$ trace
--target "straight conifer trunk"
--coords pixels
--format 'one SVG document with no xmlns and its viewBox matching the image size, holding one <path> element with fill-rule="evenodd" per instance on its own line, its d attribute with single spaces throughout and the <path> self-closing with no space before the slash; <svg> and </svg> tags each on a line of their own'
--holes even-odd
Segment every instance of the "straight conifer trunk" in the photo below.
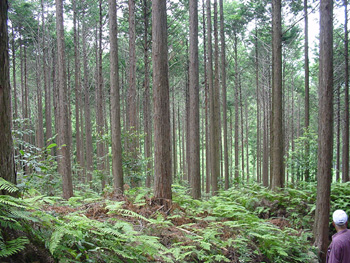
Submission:
<svg viewBox="0 0 350 263">
<path fill-rule="evenodd" d="M 87 175 L 86 173 L 88 183 L 91 183 L 92 178 L 93 164 L 93 160 L 92 153 L 93 155 L 92 138 L 91 118 L 90 113 L 90 99 L 88 77 L 88 69 L 87 52 L 86 41 L 87 33 L 86 24 L 87 23 L 83 22 L 83 37 L 82 41 L 83 49 L 83 60 L 84 82 L 84 89 L 85 123 L 85 134 L 86 140 L 85 138 L 86 146 L 85 144 L 86 163 Z"/>
<path fill-rule="evenodd" d="M 223 138 L 224 160 L 224 173 L 225 189 L 227 190 L 229 187 L 229 166 L 228 155 L 227 122 L 227 96 L 226 91 L 227 87 L 226 82 L 226 47 L 225 38 L 224 17 L 223 4 L 223 0 L 219 0 L 220 14 L 220 29 L 221 51 L 221 69 L 222 89 L 222 93 L 223 115 Z"/>
<path fill-rule="evenodd" d="M 191 184 L 192 192 L 192 197 L 196 199 L 201 199 L 200 163 L 200 159 L 199 118 L 199 70 L 198 47 L 198 0 L 189 0 L 190 7 L 189 8 L 190 28 L 189 73 L 189 117 L 190 121 L 189 122 L 189 153 L 190 167 L 189 172 L 190 172 L 189 176 Z"/>
<path fill-rule="evenodd" d="M 221 131 L 220 127 L 221 121 L 220 122 L 221 117 L 220 112 L 220 101 L 219 78 L 219 51 L 218 28 L 218 15 L 217 0 L 214 0 L 214 22 L 213 26 L 214 40 L 214 73 L 213 98 L 212 127 L 213 136 L 212 147 L 213 161 L 212 159 L 213 175 L 214 185 L 216 185 L 216 189 L 212 191 L 215 193 L 218 191 L 218 181 L 221 177 L 220 168 L 220 155 L 221 135 Z"/>
<path fill-rule="evenodd" d="M 0 112 L 0 159 L 0 177 L 12 183 L 16 184 L 16 176 L 14 158 L 14 153 L 12 137 L 11 130 L 11 104 L 9 68 L 8 39 L 7 23 L 8 13 L 8 5 L 7 0 L 2 0 L 0 3 L 0 36 L 1 34 L 0 43 Z M 0 190 L 0 194 L 4 194 L 4 192 Z"/>
<path fill-rule="evenodd" d="M 239 178 L 239 90 L 238 69 L 238 53 L 237 49 L 238 41 L 237 34 L 238 33 L 234 32 L 234 48 L 235 68 L 235 83 L 234 94 L 235 100 L 234 98 L 235 112 L 234 135 L 234 149 L 235 153 L 234 156 L 235 164 L 234 171 L 236 183 L 238 182 Z"/>
<path fill-rule="evenodd" d="M 284 162 L 283 158 L 284 150 L 282 119 L 283 114 L 282 109 L 283 98 L 282 93 L 282 38 L 281 15 L 281 0 L 273 0 L 272 3 L 272 68 L 273 72 L 272 79 L 272 102 L 271 135 L 271 188 L 275 190 L 284 186 L 284 167 L 283 169 Z"/>
<path fill-rule="evenodd" d="M 18 117 L 18 106 L 17 102 L 18 102 L 17 94 L 16 75 L 16 56 L 15 51 L 16 53 L 15 42 L 14 29 L 12 25 L 12 55 L 13 79 L 13 92 L 14 110 L 13 115 L 14 119 L 17 119 Z"/>
<path fill-rule="evenodd" d="M 75 83 L 75 118 L 76 122 L 75 124 L 76 136 L 75 134 L 76 142 L 76 157 L 78 165 L 83 166 L 82 159 L 82 152 L 80 130 L 80 108 L 81 104 L 80 83 L 80 53 L 78 49 L 79 45 L 78 42 L 79 42 L 77 30 L 77 19 L 76 0 L 72 0 L 73 10 L 73 27 L 74 49 L 74 69 L 75 77 L 74 75 Z M 81 173 L 79 171 L 79 177 L 81 177 Z"/>
<path fill-rule="evenodd" d="M 151 187 L 152 176 L 151 176 L 152 164 L 150 160 L 152 156 L 151 150 L 152 148 L 151 143 L 152 145 L 152 131 L 151 126 L 152 128 L 151 116 L 150 93 L 149 64 L 149 45 L 148 32 L 150 11 L 149 10 L 149 3 L 147 0 L 143 0 L 144 27 L 144 68 L 145 72 L 144 85 L 144 121 L 145 143 L 145 156 L 147 160 L 146 184 L 146 187 Z M 175 122 L 173 123 L 174 127 L 175 127 Z M 175 133 L 172 135 L 175 136 Z M 176 140 L 176 137 L 173 138 Z"/>
<path fill-rule="evenodd" d="M 135 16 L 135 0 L 128 0 L 129 10 L 129 73 L 129 86 L 127 92 L 127 121 L 128 119 L 127 127 L 129 134 L 131 137 L 130 143 L 128 143 L 128 155 L 131 161 L 132 168 L 131 171 L 136 172 L 137 168 L 137 158 L 138 138 L 137 134 L 138 124 L 137 100 L 136 81 L 136 39 Z M 132 187 L 136 187 L 140 184 L 134 174 L 131 174 L 130 182 Z"/>
<path fill-rule="evenodd" d="M 166 1 L 160 0 L 152 0 L 152 50 L 153 72 L 153 86 L 154 92 L 153 96 L 154 104 L 154 121 L 155 159 L 154 163 L 155 173 L 155 177 L 154 194 L 155 198 L 172 200 L 172 194 L 171 188 L 172 178 L 172 170 L 171 149 L 170 126 L 169 90 L 168 71 L 168 55 L 167 32 L 167 24 Z"/>
<path fill-rule="evenodd" d="M 109 22 L 110 58 L 110 82 L 111 88 L 110 92 L 111 110 L 111 124 L 112 146 L 112 169 L 114 186 L 114 190 L 122 194 L 123 192 L 123 180 L 122 157 L 121 135 L 120 116 L 120 105 L 119 82 L 118 53 L 117 27 L 116 4 L 116 0 L 109 0 Z"/>
<path fill-rule="evenodd" d="M 69 136 L 68 109 L 68 102 L 67 89 L 65 59 L 64 33 L 63 18 L 63 0 L 56 0 L 56 20 L 57 42 L 58 64 L 58 96 L 59 118 L 58 122 L 59 124 L 58 128 L 59 150 L 59 155 L 62 157 L 58 159 L 58 166 L 59 172 L 62 176 L 63 196 L 66 200 L 73 196 L 73 190 L 71 169 L 70 150 Z"/>
<path fill-rule="evenodd" d="M 304 31 L 305 33 L 304 54 L 304 60 L 305 66 L 304 64 L 305 80 L 305 128 L 307 132 L 309 129 L 309 119 L 310 115 L 309 110 L 309 57 L 308 52 L 309 54 L 308 33 L 308 0 L 304 0 L 304 15 L 305 27 Z M 306 154 L 306 156 L 309 156 L 309 142 L 306 142 L 305 148 Z M 305 180 L 308 181 L 309 179 L 309 169 L 307 169 L 305 175 Z"/>
<path fill-rule="evenodd" d="M 320 59 L 319 66 L 319 106 L 318 129 L 318 159 L 317 182 L 317 195 L 314 230 L 315 241 L 315 245 L 319 250 L 320 262 L 325 262 L 327 252 L 329 228 L 330 202 L 330 192 L 332 171 L 333 149 L 333 0 L 321 0 L 320 9 L 320 51 L 319 55 Z"/>
<path fill-rule="evenodd" d="M 345 16 L 344 29 L 344 39 L 345 37 L 344 43 L 345 75 L 345 79 L 344 102 L 344 115 L 343 144 L 342 165 L 342 182 L 346 182 L 349 181 L 349 71 L 348 38 L 348 29 L 347 25 L 348 21 L 347 6 L 347 0 L 344 0 Z"/>
<path fill-rule="evenodd" d="M 261 174 L 261 126 L 262 128 L 261 121 L 261 97 L 261 93 L 259 85 L 259 63 L 258 42 L 258 36 L 257 23 L 256 21 L 255 30 L 255 71 L 256 77 L 255 75 L 256 88 L 257 118 L 257 158 L 256 162 L 257 172 L 257 179 L 258 183 L 262 183 Z"/>
<path fill-rule="evenodd" d="M 105 185 L 105 153 L 103 138 L 104 132 L 104 126 L 103 103 L 103 86 L 102 63 L 102 56 L 103 52 L 102 47 L 102 26 L 103 28 L 102 0 L 99 0 L 99 13 L 98 36 L 98 47 L 96 51 L 97 58 L 96 59 L 97 61 L 96 66 L 97 70 L 96 97 L 96 118 L 97 132 L 98 136 L 96 146 L 97 144 L 97 156 L 98 160 L 97 164 L 98 169 L 102 175 L 101 182 L 102 189 L 104 189 Z"/>
</svg>

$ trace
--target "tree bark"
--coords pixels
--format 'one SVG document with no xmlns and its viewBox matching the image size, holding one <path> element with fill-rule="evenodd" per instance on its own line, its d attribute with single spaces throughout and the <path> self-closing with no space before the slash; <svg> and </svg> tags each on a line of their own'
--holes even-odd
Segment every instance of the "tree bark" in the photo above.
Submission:
<svg viewBox="0 0 350 263">
<path fill-rule="evenodd" d="M 284 146 L 282 122 L 282 115 L 283 117 L 282 106 L 283 99 L 282 90 L 282 38 L 281 15 L 281 0 L 273 0 L 272 3 L 272 67 L 273 71 L 272 82 L 272 102 L 271 135 L 271 175 L 272 183 L 271 187 L 274 191 L 284 186 L 284 162 L 283 158 L 284 154 Z"/>
<path fill-rule="evenodd" d="M 12 137 L 11 130 L 11 104 L 9 66 L 8 41 L 8 30 L 7 26 L 8 10 L 8 4 L 7 0 L 2 0 L 4 1 L 0 1 L 0 36 L 1 34 L 0 43 L 0 115 L 0 135 L 0 177 L 16 185 L 16 176 L 14 158 L 14 153 Z M 0 191 L 0 194 L 5 194 L 5 191 Z"/>
<path fill-rule="evenodd" d="M 85 115 L 85 134 L 86 138 L 85 143 L 86 141 L 85 149 L 86 159 L 87 179 L 88 183 L 91 183 L 92 179 L 93 164 L 93 160 L 92 133 L 91 120 L 90 107 L 90 100 L 88 76 L 88 72 L 87 49 L 86 44 L 87 38 L 87 33 L 86 24 L 87 23 L 83 22 L 83 37 L 82 41 L 83 49 L 83 60 L 84 82 L 84 93 Z"/>
<path fill-rule="evenodd" d="M 262 182 L 261 177 L 261 126 L 262 128 L 261 121 L 261 93 L 259 85 L 259 63 L 258 42 L 258 35 L 257 24 L 256 22 L 255 29 L 255 72 L 256 76 L 255 77 L 256 87 L 257 115 L 257 159 L 256 163 L 257 177 L 258 184 Z"/>
<path fill-rule="evenodd" d="M 16 119 L 19 117 L 18 112 L 18 101 L 17 94 L 16 75 L 16 53 L 15 42 L 14 29 L 12 24 L 12 58 L 13 76 L 13 94 L 14 107 L 13 118 Z"/>
<path fill-rule="evenodd" d="M 149 1 L 143 0 L 144 27 L 144 65 L 145 69 L 144 88 L 144 121 L 145 143 L 145 156 L 147 161 L 146 184 L 147 187 L 151 187 L 152 178 L 151 176 L 152 164 L 151 160 L 152 154 L 152 128 L 151 130 L 152 124 L 151 117 L 150 88 L 149 69 L 150 65 L 149 60 L 149 47 L 148 32 L 150 11 L 149 10 Z M 174 127 L 176 125 L 173 123 Z M 172 135 L 175 136 L 175 133 Z M 175 113 L 175 106 L 174 111 Z"/>
<path fill-rule="evenodd" d="M 110 93 L 111 99 L 111 123 L 112 145 L 112 169 L 114 184 L 114 189 L 122 194 L 124 189 L 123 188 L 123 180 L 122 157 L 121 132 L 120 115 L 120 105 L 119 82 L 119 77 L 118 54 L 117 24 L 116 7 L 116 0 L 109 0 L 109 25 L 110 29 L 109 33 L 110 47 L 110 82 L 111 88 Z"/>
<path fill-rule="evenodd" d="M 341 115 L 340 96 L 340 85 L 337 86 L 337 90 L 336 97 L 337 95 L 336 102 L 337 107 L 336 112 L 336 170 L 336 181 L 339 182 L 340 180 L 340 169 L 341 171 L 340 162 L 340 158 L 341 152 L 340 154 L 341 144 L 341 139 L 340 141 L 341 133 L 341 128 L 340 130 L 341 122 Z"/>
<path fill-rule="evenodd" d="M 215 121 L 214 106 L 215 108 L 214 100 L 215 102 L 214 94 L 213 71 L 213 59 L 212 36 L 212 32 L 211 9 L 211 1 L 207 0 L 206 4 L 207 6 L 207 32 L 208 54 L 208 74 L 209 96 L 209 114 L 210 118 L 209 125 L 209 137 L 210 159 L 211 177 L 210 175 L 211 183 L 211 189 L 214 196 L 218 190 L 218 180 L 219 174 L 218 170 L 219 168 L 219 164 L 216 159 L 217 159 L 216 152 L 216 148 L 218 148 L 218 145 L 215 146 Z"/>
<path fill-rule="evenodd" d="M 305 130 L 308 131 L 309 129 L 309 115 L 310 117 L 309 108 L 309 57 L 308 52 L 309 54 L 308 48 L 309 50 L 308 37 L 308 0 L 304 0 L 304 15 L 305 27 L 304 31 L 305 33 L 304 54 L 304 60 L 305 66 L 304 64 L 305 78 Z M 307 158 L 309 157 L 309 142 L 307 141 L 305 146 L 305 150 Z M 308 181 L 309 179 L 309 169 L 306 169 L 305 176 L 305 180 Z"/>
<path fill-rule="evenodd" d="M 171 151 L 170 124 L 169 93 L 168 68 L 168 59 L 167 26 L 166 1 L 160 0 L 152 0 L 152 51 L 153 73 L 153 85 L 154 93 L 153 97 L 154 103 L 154 119 L 155 159 L 154 163 L 155 173 L 155 177 L 154 194 L 155 198 L 164 199 L 172 199 L 172 192 L 171 187 L 172 181 L 171 166 L 172 168 Z"/>
<path fill-rule="evenodd" d="M 104 126 L 103 103 L 103 86 L 102 63 L 102 56 L 103 52 L 102 47 L 102 31 L 103 23 L 102 18 L 103 20 L 102 9 L 102 0 L 99 0 L 99 14 L 98 35 L 98 39 L 97 58 L 96 69 L 97 67 L 96 103 L 96 114 L 97 136 L 98 136 L 96 145 L 97 149 L 97 156 L 98 162 L 97 160 L 98 169 L 100 173 L 101 177 L 101 185 L 103 190 L 105 186 L 105 158 L 104 160 L 105 152 L 103 139 L 104 131 Z"/>
<path fill-rule="evenodd" d="M 209 113 L 209 91 L 208 78 L 208 74 L 207 67 L 208 69 L 207 50 L 207 44 L 205 16 L 205 4 L 204 0 L 202 0 L 203 24 L 203 49 L 204 57 L 203 55 L 204 61 L 203 60 L 204 68 L 204 79 L 205 97 L 205 101 L 204 105 L 205 109 L 205 165 L 205 176 L 205 185 L 206 193 L 210 193 L 210 173 L 211 169 L 210 160 L 210 153 L 209 132 L 209 117 L 208 119 Z"/>
<path fill-rule="evenodd" d="M 59 148 L 59 153 L 61 157 L 58 161 L 59 172 L 62 176 L 63 196 L 66 200 L 73 196 L 72 173 L 71 169 L 70 150 L 69 136 L 68 109 L 67 84 L 66 79 L 65 54 L 64 38 L 63 15 L 63 0 L 56 0 L 56 19 L 57 41 L 58 63 L 58 89 L 59 111 L 59 131 L 58 135 L 60 147 Z"/>
<path fill-rule="evenodd" d="M 190 0 L 189 4 L 190 32 L 189 77 L 189 105 L 190 109 L 189 114 L 190 123 L 189 136 L 190 140 L 189 147 L 190 172 L 189 177 L 191 181 L 192 197 L 196 199 L 201 199 L 200 163 L 200 154 L 199 113 L 199 70 L 198 47 L 198 0 Z"/>
<path fill-rule="evenodd" d="M 344 119 L 343 140 L 343 144 L 342 151 L 343 149 L 342 160 L 342 182 L 346 182 L 349 181 L 349 67 L 348 36 L 348 30 L 347 25 L 348 21 L 347 6 L 347 0 L 344 0 L 345 15 L 344 30 L 344 39 L 345 37 L 344 43 L 345 75 L 344 106 Z"/>
<path fill-rule="evenodd" d="M 129 86 L 127 92 L 127 102 L 128 108 L 127 119 L 128 121 L 127 126 L 128 132 L 128 136 L 130 136 L 130 142 L 128 145 L 128 156 L 131 162 L 132 172 L 130 180 L 131 182 L 131 186 L 134 187 L 138 186 L 139 184 L 137 176 L 137 158 L 138 138 L 137 134 L 138 122 L 137 102 L 136 79 L 136 39 L 135 16 L 135 0 L 128 0 L 129 6 Z"/>
<path fill-rule="evenodd" d="M 318 159 L 317 182 L 317 195 L 314 230 L 315 241 L 315 245 L 319 250 L 320 263 L 325 261 L 328 243 L 330 204 L 330 191 L 332 172 L 333 148 L 333 0 L 321 0 L 320 9 L 320 45 L 319 80 L 319 106 L 318 129 Z"/>
<path fill-rule="evenodd" d="M 80 115 L 81 99 L 80 76 L 80 53 L 78 48 L 79 46 L 79 40 L 77 30 L 77 19 L 76 0 L 72 0 L 73 10 L 73 27 L 74 49 L 74 57 L 75 89 L 75 128 L 76 136 L 75 134 L 76 144 L 76 156 L 78 166 L 83 167 L 82 158 L 83 153 L 81 144 L 82 144 L 80 128 L 81 128 L 80 123 Z M 81 178 L 81 172 L 78 172 L 78 177 Z"/>
<path fill-rule="evenodd" d="M 220 12 L 220 29 L 221 51 L 221 70 L 222 90 L 222 94 L 223 116 L 223 138 L 224 160 L 224 173 L 225 189 L 227 190 L 229 187 L 229 165 L 228 156 L 227 123 L 227 98 L 226 71 L 226 49 L 225 36 L 224 17 L 223 4 L 223 0 L 219 0 Z"/>
<path fill-rule="evenodd" d="M 234 170 L 235 172 L 235 176 L 236 184 L 239 180 L 239 87 L 238 74 L 239 76 L 238 69 L 238 56 L 237 49 L 238 41 L 237 34 L 235 31 L 234 36 L 234 48 L 235 68 L 235 86 L 234 91 L 235 97 L 234 101 L 235 109 L 235 113 L 234 134 L 234 147 L 235 155 L 234 153 L 235 162 L 235 166 Z"/>
</svg>

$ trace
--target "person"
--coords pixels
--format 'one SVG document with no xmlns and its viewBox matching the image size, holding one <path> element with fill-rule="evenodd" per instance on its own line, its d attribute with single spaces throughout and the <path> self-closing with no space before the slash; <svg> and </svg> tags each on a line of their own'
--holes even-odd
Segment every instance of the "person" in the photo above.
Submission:
<svg viewBox="0 0 350 263">
<path fill-rule="evenodd" d="M 347 225 L 348 217 L 344 210 L 336 210 L 333 214 L 333 225 L 336 229 L 337 233 L 332 236 L 332 241 L 329 247 L 327 252 L 326 263 L 350 263 L 350 229 L 347 229 Z"/>
</svg>

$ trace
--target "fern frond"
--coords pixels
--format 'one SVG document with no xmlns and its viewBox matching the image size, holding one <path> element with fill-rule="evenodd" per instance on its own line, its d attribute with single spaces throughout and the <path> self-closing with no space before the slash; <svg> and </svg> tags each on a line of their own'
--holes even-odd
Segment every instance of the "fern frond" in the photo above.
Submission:
<svg viewBox="0 0 350 263">
<path fill-rule="evenodd" d="M 143 216 L 137 213 L 130 210 L 122 209 L 118 208 L 120 209 L 111 210 L 107 213 L 110 214 L 118 214 L 123 216 L 132 218 L 146 221 L 147 222 L 151 222 L 150 220 Z"/>
<path fill-rule="evenodd" d="M 28 239 L 25 237 L 19 237 L 19 238 L 9 241 L 5 242 L 1 242 L 0 240 L 0 258 L 5 257 L 11 256 L 25 249 L 25 245 L 29 243 Z"/>
<path fill-rule="evenodd" d="M 8 228 L 16 230 L 20 230 L 22 228 L 18 221 L 12 218 L 5 216 L 0 216 L 0 226 L 3 228 Z"/>
<path fill-rule="evenodd" d="M 55 251 L 62 239 L 65 234 L 65 227 L 59 227 L 52 233 L 51 238 L 49 244 L 49 251 L 52 253 L 50 254 L 54 254 Z"/>
<path fill-rule="evenodd" d="M 11 207 L 26 209 L 27 207 L 18 203 L 21 201 L 17 198 L 7 195 L 0 195 L 0 205 L 3 204 L 9 206 L 13 206 Z"/>
<path fill-rule="evenodd" d="M 10 193 L 13 193 L 18 191 L 19 190 L 15 185 L 10 182 L 9 182 L 1 177 L 0 178 L 0 190 L 4 190 Z"/>
</svg>

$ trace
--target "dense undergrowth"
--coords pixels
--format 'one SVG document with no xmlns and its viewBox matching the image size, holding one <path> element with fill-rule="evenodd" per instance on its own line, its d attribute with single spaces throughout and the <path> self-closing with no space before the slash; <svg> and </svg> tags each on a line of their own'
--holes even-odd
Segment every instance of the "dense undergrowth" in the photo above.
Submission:
<svg viewBox="0 0 350 263">
<path fill-rule="evenodd" d="M 305 183 L 295 188 L 288 188 L 279 192 L 273 192 L 256 184 L 239 185 L 226 191 L 221 191 L 218 195 L 202 201 L 194 200 L 187 194 L 187 189 L 178 185 L 173 186 L 173 201 L 167 211 L 152 197 L 150 189 L 140 188 L 128 190 L 123 197 L 106 192 L 102 197 L 91 190 L 76 192 L 76 196 L 66 201 L 58 197 L 45 196 L 33 190 L 27 192 L 20 197 L 13 197 L 9 195 L 0 196 L 0 222 L 1 226 L 0 245 L 0 262 L 219 262 L 317 262 L 312 242 L 312 230 L 315 206 L 316 186 L 312 183 Z M 349 184 L 333 184 L 332 189 L 332 209 L 340 208 L 350 211 L 350 204 L 347 197 L 350 193 Z M 5 181 L 0 179 L 0 188 L 12 192 L 17 191 L 16 187 Z"/>
</svg>

